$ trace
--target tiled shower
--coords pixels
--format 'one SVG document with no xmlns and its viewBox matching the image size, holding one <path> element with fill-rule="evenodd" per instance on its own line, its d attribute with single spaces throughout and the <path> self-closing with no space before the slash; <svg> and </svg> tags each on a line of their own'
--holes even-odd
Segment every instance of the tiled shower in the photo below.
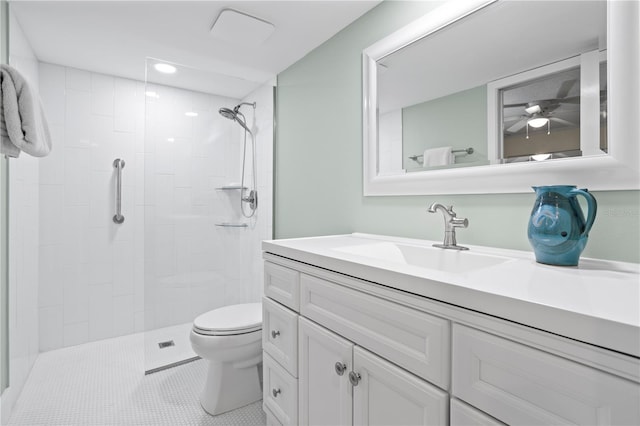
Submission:
<svg viewBox="0 0 640 426">
<path fill-rule="evenodd" d="M 241 217 L 239 211 L 239 191 L 218 189 L 240 181 L 243 133 L 241 127 L 217 114 L 220 107 L 233 107 L 241 100 L 137 81 L 44 63 L 39 64 L 40 95 L 52 130 L 55 145 L 52 155 L 39 161 L 39 224 L 40 228 L 38 305 L 40 350 L 45 351 L 133 333 L 189 323 L 200 313 L 225 305 L 259 300 L 261 295 L 260 241 L 272 236 L 271 199 L 272 186 L 273 88 L 267 84 L 254 91 L 245 100 L 258 103 L 255 112 L 246 110 L 247 122 L 256 132 L 258 188 L 261 201 L 256 216 L 250 219 Z M 125 161 L 122 171 L 122 224 L 114 224 L 116 176 L 113 164 L 116 157 Z M 180 67 L 178 72 L 189 73 L 189 68 Z"/>
</svg>

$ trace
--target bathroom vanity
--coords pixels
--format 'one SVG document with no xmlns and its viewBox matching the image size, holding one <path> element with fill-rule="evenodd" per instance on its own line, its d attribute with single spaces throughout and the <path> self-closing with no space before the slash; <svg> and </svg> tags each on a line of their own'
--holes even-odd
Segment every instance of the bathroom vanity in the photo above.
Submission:
<svg viewBox="0 0 640 426">
<path fill-rule="evenodd" d="M 536 263 L 532 253 L 470 246 L 468 253 L 431 247 L 434 242 L 362 234 L 264 241 L 265 277 L 263 308 L 264 391 L 263 404 L 270 425 L 392 424 L 469 425 L 540 424 L 627 425 L 640 423 L 640 270 L 639 265 L 582 258 L 579 267 L 554 267 Z"/>
</svg>

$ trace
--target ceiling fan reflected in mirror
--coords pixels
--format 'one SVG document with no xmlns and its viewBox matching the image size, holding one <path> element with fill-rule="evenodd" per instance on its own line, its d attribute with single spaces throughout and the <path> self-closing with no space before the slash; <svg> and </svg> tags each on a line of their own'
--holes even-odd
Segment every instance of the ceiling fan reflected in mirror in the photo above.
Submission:
<svg viewBox="0 0 640 426">
<path fill-rule="evenodd" d="M 508 104 L 503 107 L 505 112 L 503 122 L 505 133 L 512 134 L 518 133 L 524 128 L 526 128 L 526 138 L 528 139 L 529 126 L 535 129 L 547 126 L 547 134 L 550 134 L 550 127 L 551 121 L 565 127 L 576 127 L 579 120 L 579 108 L 572 108 L 571 105 L 580 105 L 580 96 L 576 96 L 568 97 L 569 93 L 577 83 L 577 79 L 569 79 L 562 82 L 556 94 L 555 98 Z M 517 115 L 508 115 L 507 110 L 513 111 L 515 108 Z M 565 118 L 557 116 L 560 115 Z"/>
<path fill-rule="evenodd" d="M 517 106 L 524 107 L 524 113 L 517 116 L 505 117 L 504 122 L 505 127 L 508 126 L 505 131 L 510 134 L 514 134 L 526 127 L 526 138 L 528 139 L 529 126 L 536 129 L 547 126 L 547 134 L 550 134 L 550 127 L 551 121 L 566 127 L 576 127 L 577 123 L 556 116 L 556 110 L 560 107 L 560 103 L 555 100 L 548 100 L 536 101 L 523 104 Z M 516 106 L 516 105 L 509 105 L 504 108 Z M 576 98 L 579 103 L 579 97 Z"/>
</svg>

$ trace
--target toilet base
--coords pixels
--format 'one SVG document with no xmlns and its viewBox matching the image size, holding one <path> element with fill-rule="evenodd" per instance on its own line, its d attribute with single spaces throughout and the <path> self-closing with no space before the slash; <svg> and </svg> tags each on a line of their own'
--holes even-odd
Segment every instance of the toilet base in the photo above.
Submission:
<svg viewBox="0 0 640 426">
<path fill-rule="evenodd" d="M 206 412 L 212 415 L 216 415 L 233 410 L 257 401 L 262 398 L 262 392 L 260 376 L 259 365 L 255 365 L 244 368 L 235 368 L 233 363 L 224 363 L 209 361 L 209 366 L 205 386 L 201 394 L 200 399 L 201 405 Z"/>
</svg>

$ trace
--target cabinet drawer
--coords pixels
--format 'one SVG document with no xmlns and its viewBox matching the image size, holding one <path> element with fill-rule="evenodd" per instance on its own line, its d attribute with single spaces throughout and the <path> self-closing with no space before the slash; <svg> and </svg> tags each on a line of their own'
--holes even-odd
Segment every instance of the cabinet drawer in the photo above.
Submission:
<svg viewBox="0 0 640 426">
<path fill-rule="evenodd" d="M 640 385 L 569 360 L 480 331 L 456 324 L 453 329 L 453 376 L 452 390 L 454 395 L 508 424 L 544 424 L 623 425 L 640 424 Z"/>
<path fill-rule="evenodd" d="M 282 425 L 298 425 L 298 381 L 285 370 L 265 352 L 263 352 L 263 404 L 274 416 Z"/>
<path fill-rule="evenodd" d="M 264 267 L 264 290 L 265 296 L 269 297 L 297 312 L 299 311 L 299 272 L 270 262 L 265 262 Z"/>
<path fill-rule="evenodd" d="M 450 426 L 504 426 L 504 424 L 482 412 L 452 397 L 450 404 Z"/>
<path fill-rule="evenodd" d="M 447 390 L 449 383 L 450 328 L 449 321 L 354 290 L 314 277 L 302 274 L 300 280 L 301 302 L 301 314 L 321 324 L 343 336 L 421 377 Z"/>
<path fill-rule="evenodd" d="M 292 375 L 297 378 L 297 368 L 298 364 L 297 360 L 298 348 L 297 342 L 298 328 L 298 314 L 267 298 L 263 298 L 263 332 L 262 339 L 263 349 Z"/>
</svg>

